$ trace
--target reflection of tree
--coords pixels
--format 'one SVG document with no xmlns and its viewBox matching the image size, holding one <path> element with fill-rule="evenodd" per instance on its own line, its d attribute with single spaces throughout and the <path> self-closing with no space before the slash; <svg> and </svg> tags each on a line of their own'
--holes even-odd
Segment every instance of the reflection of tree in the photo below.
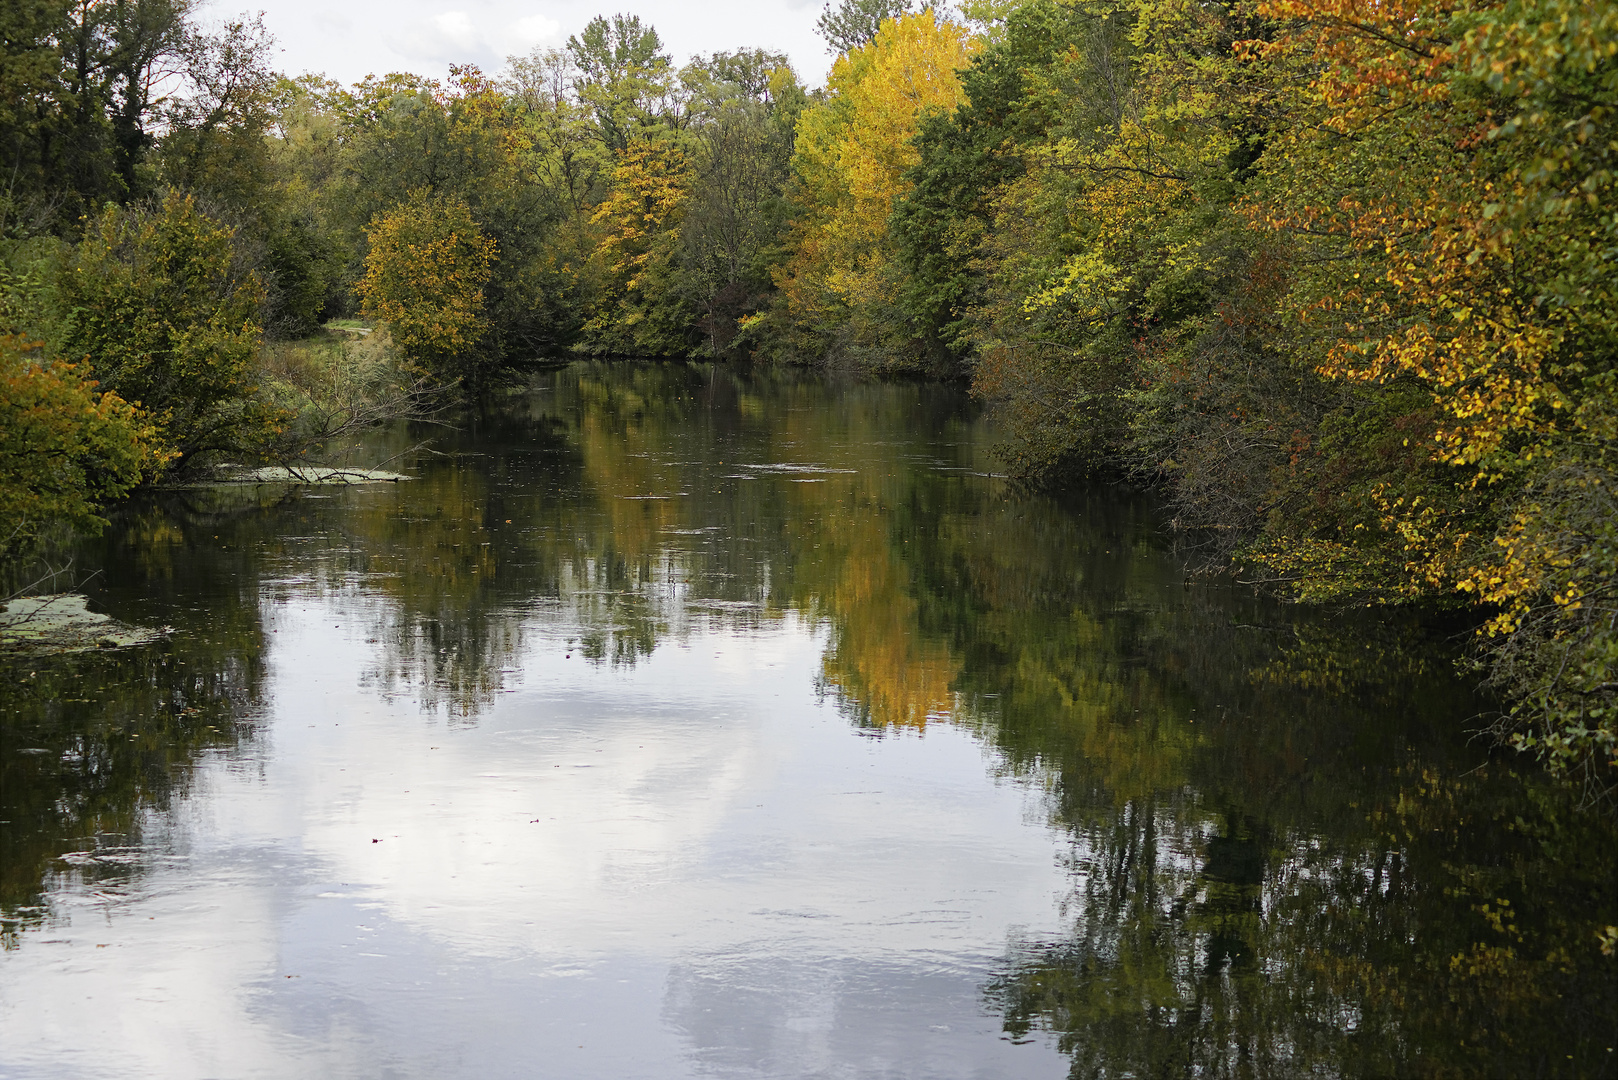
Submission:
<svg viewBox="0 0 1618 1080">
<path fill-rule="evenodd" d="M 1053 814 L 1073 832 L 1072 937 L 1017 949 L 993 991 L 1014 1034 L 1045 1026 L 1060 1033 L 1080 1074 L 1480 1072 L 1493 1055 L 1525 1063 L 1558 1047 L 1586 1069 L 1611 1027 L 1588 1022 L 1615 1003 L 1593 932 L 1615 916 L 1591 889 L 1613 870 L 1611 832 L 1500 762 L 1483 771 L 1465 736 L 1473 705 L 1441 644 L 1399 619 L 1316 618 L 1266 603 L 1227 582 L 1188 582 L 1158 544 L 1155 524 L 1132 499 L 1008 500 L 992 486 L 960 482 L 934 467 L 967 465 L 973 447 L 930 447 L 920 432 L 948 427 L 938 415 L 912 428 L 913 390 L 864 386 L 839 393 L 832 417 L 804 408 L 804 387 L 743 387 L 734 410 L 680 369 L 663 369 L 624 392 L 599 386 L 601 442 L 584 454 L 597 493 L 691 492 L 649 510 L 616 504 L 618 535 L 650 548 L 664 529 L 719 522 L 726 537 L 687 564 L 694 589 L 714 589 L 712 555 L 745 534 L 769 572 L 769 602 L 814 613 L 830 627 L 823 682 L 862 724 L 915 726 L 940 717 L 974 727 L 1014 768 L 1047 778 Z M 758 459 L 858 466 L 811 483 L 741 482 L 717 502 L 695 472 L 663 471 L 669 459 L 727 460 L 739 441 Z M 1464 796 L 1478 833 L 1386 823 L 1453 813 L 1451 798 Z M 1583 1004 L 1549 1016 L 1558 998 Z"/>
<path fill-rule="evenodd" d="M 547 394 L 526 401 L 524 419 L 567 431 L 582 461 L 581 499 L 562 535 L 568 539 L 556 562 L 575 568 L 575 580 L 558 592 L 580 619 L 587 655 L 631 658 L 668 636 L 684 634 L 695 610 L 731 625 L 775 617 L 790 607 L 825 621 L 832 636 L 822 682 L 863 724 L 918 726 L 954 711 L 953 683 L 959 668 L 945 639 L 916 632 L 921 600 L 907 532 L 916 499 L 950 498 L 957 487 L 933 466 L 966 467 L 978 453 L 958 395 L 900 385 L 835 387 L 788 372 L 740 373 L 708 364 L 608 365 L 577 365 L 547 383 Z M 611 610 L 597 610 L 582 602 L 590 596 L 612 600 Z M 611 650 L 590 635 L 604 633 L 618 644 Z M 939 433 L 960 438 L 960 446 L 938 443 Z"/>
<path fill-rule="evenodd" d="M 1578 1075 L 1607 1060 L 1618 997 L 1613 961 L 1600 955 L 1598 929 L 1615 921 L 1613 828 L 1572 809 L 1566 796 L 1502 762 L 1487 765 L 1465 738 L 1476 703 L 1449 676 L 1453 661 L 1439 639 L 1397 619 L 1314 618 L 1216 582 L 1187 582 L 1161 550 L 1139 504 L 1093 497 L 1076 506 L 997 498 L 990 490 L 911 468 L 900 483 L 872 483 L 843 497 L 838 528 L 817 534 L 793 568 L 799 602 L 823 612 L 833 627 L 825 679 L 867 723 L 904 723 L 930 716 L 970 725 L 1001 751 L 1009 767 L 1045 778 L 1054 815 L 1073 833 L 1070 937 L 1017 946 L 989 993 L 1015 1038 L 1038 1028 L 1057 1032 L 1078 1076 L 1487 1074 L 1529 1072 L 1552 1059 Z"/>
<path fill-rule="evenodd" d="M 469 718 L 484 709 L 517 663 L 526 631 L 536 620 L 567 637 L 582 659 L 630 665 L 666 639 L 701 625 L 746 626 L 770 617 L 768 590 L 784 516 L 769 504 L 730 500 L 711 489 L 711 468 L 760 427 L 738 402 L 736 377 L 705 365 L 584 365 L 552 375 L 538 392 L 490 402 L 406 465 L 418 479 L 383 491 L 358 491 L 322 503 L 306 498 L 265 524 L 265 543 L 297 563 L 297 572 L 355 609 L 381 647 L 368 681 L 386 692 L 407 692 L 429 709 Z"/>
<path fill-rule="evenodd" d="M 499 688 L 502 668 L 508 668 L 521 643 L 513 621 L 500 618 L 502 600 L 499 573 L 504 552 L 497 545 L 489 476 L 481 469 L 450 461 L 443 467 L 423 469 L 419 478 L 382 497 L 364 493 L 337 508 L 321 549 L 299 552 L 301 568 L 319 575 L 338 603 L 355 608 L 356 618 L 371 624 L 371 635 L 382 647 L 373 680 L 392 692 L 409 691 L 429 710 L 466 716 L 487 703 Z"/>
<path fill-rule="evenodd" d="M 1572 1074 L 1606 1060 L 1617 1002 L 1611 960 L 1600 955 L 1595 930 L 1613 921 L 1611 824 L 1573 811 L 1566 796 L 1498 763 L 1484 767 L 1465 741 L 1470 696 L 1444 677 L 1445 653 L 1396 620 L 1320 622 L 1206 585 L 1186 586 L 1130 525 L 1096 504 L 1064 527 L 1061 514 L 1032 530 L 1046 539 L 1028 552 L 985 541 L 1016 532 L 941 522 L 922 532 L 945 539 L 923 555 L 925 587 L 939 594 L 920 605 L 960 657 L 959 712 L 1019 768 L 1037 768 L 1052 786 L 1052 812 L 1073 831 L 1072 934 L 1062 941 L 1020 944 L 989 993 L 1014 1037 L 1051 1029 L 1073 1057 L 1073 1075 L 1364 1075 L 1517 1072 L 1573 1054 Z M 1109 566 L 1103 555 L 1127 551 L 1129 559 Z"/>
<path fill-rule="evenodd" d="M 1020 1038 L 1036 1025 L 1057 1029 L 1064 1051 L 1073 1055 L 1075 1076 L 1224 1074 L 1285 1075 L 1280 1057 L 1264 1036 L 1291 1036 L 1289 1030 L 1265 1031 L 1259 1012 L 1278 1003 L 1258 1000 L 1252 992 L 1266 983 L 1248 943 L 1251 924 L 1259 915 L 1259 885 L 1264 866 L 1263 842 L 1237 821 L 1202 839 L 1207 853 L 1201 871 L 1172 855 L 1189 836 L 1164 837 L 1184 826 L 1186 807 L 1158 806 L 1148 801 L 1125 808 L 1108 836 L 1079 865 L 1078 930 L 1064 943 L 1027 945 L 1014 952 L 1015 970 L 989 992 L 1005 1011 L 1007 1031 Z M 1241 1047 L 1241 1068 L 1229 1069 L 1226 1048 Z"/>
<path fill-rule="evenodd" d="M 825 530 L 795 570 L 803 604 L 826 615 L 832 627 L 832 640 L 824 660 L 823 686 L 837 693 L 847 712 L 863 725 L 925 728 L 929 719 L 947 718 L 955 711 L 952 685 L 960 668 L 944 640 L 918 633 L 919 609 L 909 565 L 900 551 L 904 539 L 893 534 L 892 505 L 880 490 L 853 492 L 851 513 L 836 514 L 830 507 L 818 511 L 841 522 L 839 528 Z"/>
<path fill-rule="evenodd" d="M 176 520 L 149 505 L 132 508 L 125 521 L 85 553 L 105 571 L 88 583 L 97 604 L 117 616 L 133 619 L 163 606 L 161 593 L 178 589 L 183 576 L 189 600 L 207 596 L 209 610 L 165 640 L 133 648 L 44 657 L 10 656 L 0 663 L 0 821 L 0 924 L 8 948 L 21 927 L 45 917 L 42 882 L 54 867 L 109 889 L 125 883 L 141 866 L 116 854 L 138 844 L 145 813 L 163 809 L 187 791 L 192 767 L 206 750 L 231 748 L 252 729 L 245 725 L 261 691 L 263 644 L 254 577 L 239 581 L 241 553 L 233 514 L 206 514 L 197 533 L 198 518 Z"/>
<path fill-rule="evenodd" d="M 1451 781 L 1442 796 L 1415 778 L 1394 800 L 1409 814 L 1403 836 L 1329 838 L 1307 832 L 1274 837 L 1240 816 L 1220 813 L 1199 845 L 1163 844 L 1161 810 L 1140 806 L 1120 815 L 1111 836 L 1094 830 L 1076 836 L 1078 887 L 1071 903 L 1076 928 L 1066 941 L 1020 944 L 989 993 L 1016 1037 L 1038 1027 L 1057 1032 L 1077 1076 L 1152 1075 L 1589 1075 L 1609 1059 L 1614 1005 L 1612 962 L 1598 953 L 1589 916 L 1610 877 L 1610 834 L 1590 818 L 1546 820 L 1533 807 L 1539 799 L 1516 780 Z M 1526 821 L 1533 836 L 1498 846 Z M 1465 789 L 1463 811 L 1450 801 Z"/>
</svg>

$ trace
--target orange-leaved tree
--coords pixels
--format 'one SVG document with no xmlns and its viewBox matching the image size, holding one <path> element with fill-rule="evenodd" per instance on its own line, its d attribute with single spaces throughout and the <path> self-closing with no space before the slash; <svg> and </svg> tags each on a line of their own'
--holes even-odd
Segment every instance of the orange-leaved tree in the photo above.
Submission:
<svg viewBox="0 0 1618 1080">
<path fill-rule="evenodd" d="M 1292 299 L 1295 316 L 1330 344 L 1316 362 L 1327 378 L 1388 392 L 1407 386 L 1428 396 L 1435 420 L 1410 437 L 1451 472 L 1448 485 L 1389 482 L 1376 493 L 1383 529 L 1403 553 L 1405 595 L 1472 594 L 1501 612 L 1488 627 L 1497 677 L 1517 702 L 1516 740 L 1592 777 L 1618 763 L 1618 633 L 1618 527 L 1615 523 L 1618 307 L 1612 266 L 1618 243 L 1614 166 L 1618 164 L 1618 8 L 1560 0 L 1390 0 L 1267 0 L 1261 8 L 1284 27 L 1272 41 L 1251 44 L 1254 60 L 1300 69 L 1296 122 L 1272 136 L 1271 190 L 1254 217 L 1297 238 L 1305 253 Z"/>
</svg>

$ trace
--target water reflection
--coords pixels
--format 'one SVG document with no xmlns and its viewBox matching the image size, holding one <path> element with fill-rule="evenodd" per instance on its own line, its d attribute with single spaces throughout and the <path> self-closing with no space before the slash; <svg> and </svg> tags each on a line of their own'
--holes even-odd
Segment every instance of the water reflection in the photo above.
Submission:
<svg viewBox="0 0 1618 1080">
<path fill-rule="evenodd" d="M 208 636 L 182 635 L 146 647 L 74 656 L 12 658 L 0 675 L 0 885 L 0 944 L 15 949 L 21 929 L 42 924 L 52 916 L 50 895 L 67 881 L 95 896 L 115 898 L 153 857 L 161 857 L 162 812 L 189 792 L 192 766 L 203 753 L 230 753 L 252 737 L 252 719 L 263 681 L 262 643 L 255 611 L 226 611 L 209 620 Z"/>
<path fill-rule="evenodd" d="M 410 483 L 340 491 L 230 490 L 167 496 L 137 508 L 85 555 L 97 605 L 119 617 L 178 630 L 152 649 L 28 664 L 5 681 L 3 912 L 14 952 L 56 905 L 150 871 L 171 885 L 273 895 L 277 911 L 225 991 L 254 986 L 254 1006 L 215 1025 L 295 1036 L 303 1067 L 343 1070 L 331 1024 L 400 1073 L 510 1069 L 532 1022 L 475 1007 L 490 992 L 524 1003 L 577 1075 L 1043 1074 L 1054 1045 L 1071 1075 L 1587 1075 L 1611 1068 L 1618 969 L 1596 935 L 1617 920 L 1614 830 L 1532 774 L 1467 742 L 1472 700 L 1442 634 L 1391 618 L 1322 618 L 1261 602 L 1234 583 L 1186 580 L 1142 500 L 1113 492 L 1057 501 L 1015 497 L 989 475 L 991 434 L 952 390 L 904 385 L 850 385 L 704 366 L 578 364 L 472 414 L 428 451 L 408 451 L 422 432 L 392 431 L 362 449 L 374 459 L 401 452 Z M 164 813 L 209 763 L 225 763 L 241 784 L 195 795 L 237 825 L 189 870 L 162 869 Z M 618 999 L 648 1035 L 629 1044 L 574 1043 L 570 1025 L 597 1024 Z M 468 1008 L 425 1020 L 444 994 L 409 995 L 415 971 Z M 262 1062 L 291 1060 L 270 1038 Z"/>
</svg>

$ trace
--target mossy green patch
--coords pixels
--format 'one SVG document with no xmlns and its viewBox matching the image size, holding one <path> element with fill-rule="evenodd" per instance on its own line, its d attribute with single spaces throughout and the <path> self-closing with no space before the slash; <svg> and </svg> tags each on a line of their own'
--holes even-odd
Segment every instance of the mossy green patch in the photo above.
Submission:
<svg viewBox="0 0 1618 1080">
<path fill-rule="evenodd" d="M 97 648 L 112 648 L 144 644 L 160 637 L 161 631 L 120 623 L 105 614 L 89 611 L 87 597 L 75 593 L 20 598 L 9 601 L 0 615 L 0 651 L 50 653 L 79 651 Z"/>
</svg>

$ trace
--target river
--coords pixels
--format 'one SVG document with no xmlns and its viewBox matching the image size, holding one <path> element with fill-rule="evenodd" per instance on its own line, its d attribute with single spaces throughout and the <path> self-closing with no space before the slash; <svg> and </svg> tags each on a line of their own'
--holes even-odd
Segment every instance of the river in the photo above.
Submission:
<svg viewBox="0 0 1618 1080">
<path fill-rule="evenodd" d="M 1614 1075 L 1618 966 L 1599 936 L 1618 919 L 1616 831 L 1514 755 L 1491 755 L 1473 732 L 1490 706 L 1456 670 L 1457 637 L 1385 612 L 1329 615 L 1268 602 L 1232 579 L 1187 577 L 1147 497 L 1103 488 L 1058 499 L 1020 494 L 995 474 L 994 431 L 954 388 L 849 382 L 711 366 L 576 363 L 445 427 L 389 431 L 347 450 L 362 465 L 389 458 L 411 481 L 340 488 L 236 487 L 169 493 L 132 503 L 75 557 L 93 608 L 169 634 L 141 647 L 0 662 L 0 1077 L 1184 1077 Z"/>
</svg>

